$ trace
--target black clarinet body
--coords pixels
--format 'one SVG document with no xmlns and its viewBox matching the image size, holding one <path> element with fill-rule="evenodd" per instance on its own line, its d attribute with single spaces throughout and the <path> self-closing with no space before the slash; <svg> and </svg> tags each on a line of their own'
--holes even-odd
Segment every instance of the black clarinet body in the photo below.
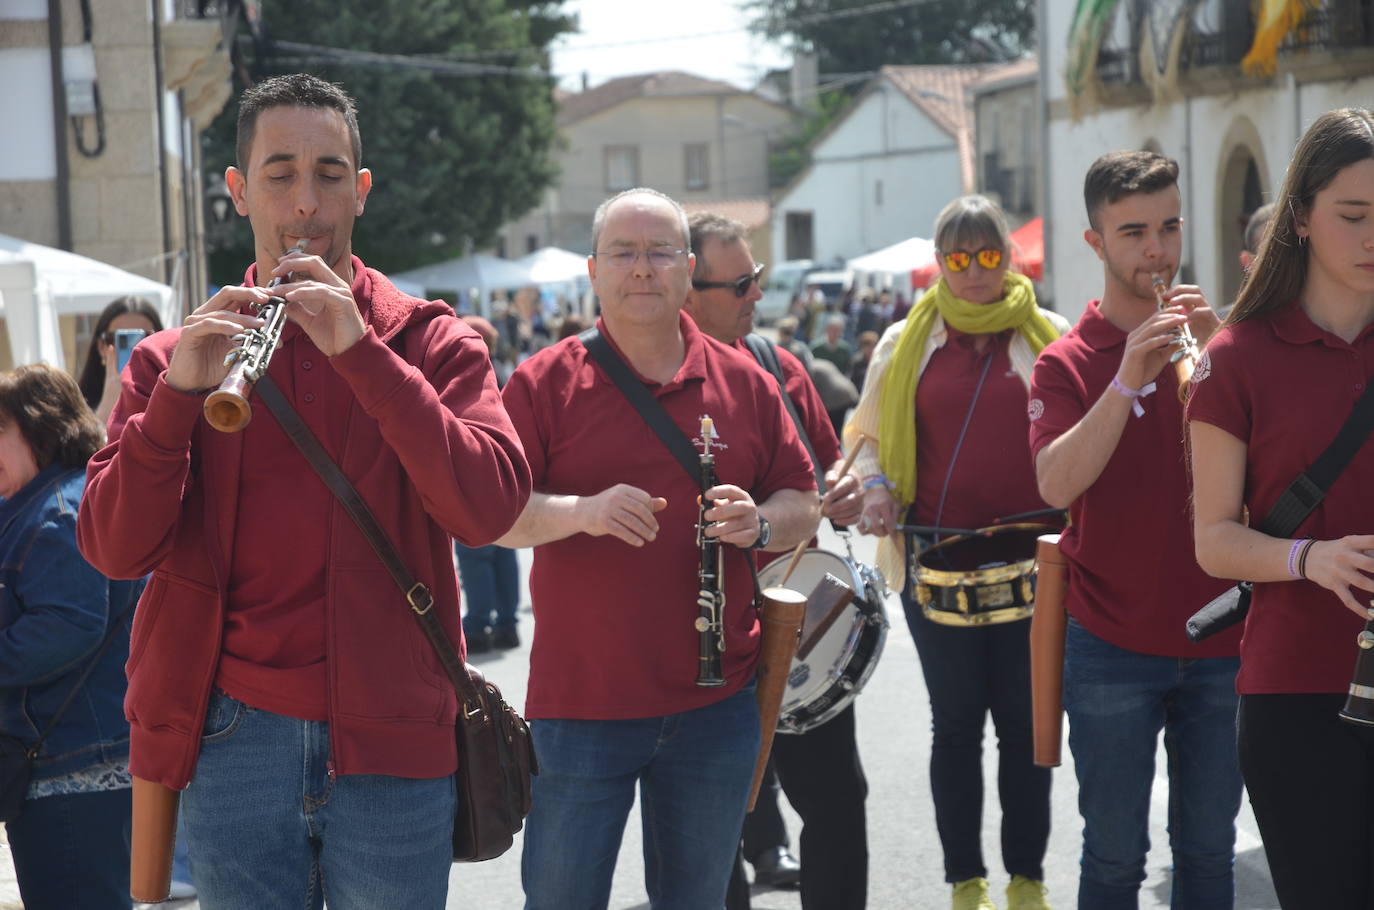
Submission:
<svg viewBox="0 0 1374 910">
<path fill-rule="evenodd" d="M 1364 629 L 1357 638 L 1358 649 L 1353 676 L 1345 705 L 1339 713 L 1342 719 L 1354 723 L 1374 727 L 1374 619 L 1367 621 Z"/>
<path fill-rule="evenodd" d="M 723 588 L 723 567 L 724 553 L 719 539 L 705 534 L 710 523 L 705 516 L 706 511 L 713 506 L 705 493 L 717 484 L 714 459 L 710 449 L 713 435 L 713 423 L 710 417 L 702 417 L 701 422 L 702 453 L 699 458 L 702 482 L 697 530 L 697 541 L 699 549 L 699 588 L 697 601 L 699 612 L 694 624 L 699 637 L 699 655 L 696 685 L 702 687 L 719 687 L 725 684 L 720 657 L 725 649 L 723 629 L 723 614 L 725 603 Z"/>
</svg>

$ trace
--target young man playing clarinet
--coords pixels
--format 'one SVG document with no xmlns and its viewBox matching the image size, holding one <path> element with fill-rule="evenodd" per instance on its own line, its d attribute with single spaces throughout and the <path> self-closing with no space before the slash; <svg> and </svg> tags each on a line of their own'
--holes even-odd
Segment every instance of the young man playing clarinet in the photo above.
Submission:
<svg viewBox="0 0 1374 910">
<path fill-rule="evenodd" d="M 126 710 L 131 722 L 131 772 L 145 781 L 185 790 L 180 807 L 201 907 L 211 910 L 340 907 L 444 908 L 452 854 L 457 696 L 402 593 L 361 532 L 254 393 L 255 418 L 239 433 L 220 432 L 201 416 L 207 393 L 225 380 L 235 337 L 264 323 L 248 306 L 270 300 L 264 286 L 275 276 L 288 320 L 266 374 L 358 490 L 411 573 L 432 591 L 434 614 L 461 649 L 458 590 L 450 538 L 475 547 L 508 530 L 530 493 L 529 468 L 502 405 L 483 340 L 444 304 L 410 298 L 351 253 L 351 228 L 370 191 L 352 99 L 334 84 L 299 74 L 264 80 L 240 99 L 237 164 L 225 173 L 237 210 L 251 221 L 257 255 L 241 286 L 226 286 L 175 329 L 152 336 L 135 350 L 113 413 L 108 446 L 91 460 L 78 526 L 81 550 L 104 574 L 123 579 L 153 573 L 135 618 Z"/>
<path fill-rule="evenodd" d="M 1063 692 L 1085 826 L 1078 903 L 1081 910 L 1135 908 L 1148 850 L 1148 818 L 1158 736 L 1162 728 L 1169 759 L 1169 827 L 1173 856 L 1173 908 L 1212 910 L 1233 907 L 1234 821 L 1241 793 L 1234 732 L 1239 629 L 1194 646 L 1183 635 L 1186 618 L 1228 586 L 1202 572 L 1194 559 L 1178 373 L 1170 361 L 1185 322 L 1204 345 L 1219 323 L 1199 288 L 1186 284 L 1155 294 L 1156 277 L 1168 288 L 1180 265 L 1182 226 L 1177 162 L 1149 151 L 1125 151 L 1103 155 L 1090 168 L 1085 181 L 1086 241 L 1103 263 L 1104 291 L 1070 332 L 1044 349 L 1034 368 L 1029 406 L 1031 447 L 1041 496 L 1053 506 L 1069 508 L 1073 522 L 1060 538 L 1069 573 Z"/>
<path fill-rule="evenodd" d="M 699 608 L 698 484 L 588 351 L 589 338 L 571 337 L 521 363 L 505 387 L 504 400 L 530 459 L 535 491 L 515 527 L 500 542 L 507 547 L 535 546 L 531 591 L 535 620 L 527 708 L 541 766 L 524 837 L 522 875 L 528 910 L 591 910 L 607 906 L 620 839 L 638 784 L 643 818 L 646 887 L 653 910 L 695 910 L 723 906 L 760 740 L 753 682 L 759 642 L 749 550 L 784 551 L 814 534 L 819 508 L 811 464 L 770 378 L 738 352 L 707 337 L 682 312 L 693 268 L 686 215 L 675 201 L 652 190 L 636 189 L 612 197 L 596 211 L 588 270 L 603 313 L 595 328 L 672 425 L 700 451 L 709 443 L 719 484 L 709 489 L 704 531 L 724 552 L 722 685 L 698 686 Z"/>
</svg>

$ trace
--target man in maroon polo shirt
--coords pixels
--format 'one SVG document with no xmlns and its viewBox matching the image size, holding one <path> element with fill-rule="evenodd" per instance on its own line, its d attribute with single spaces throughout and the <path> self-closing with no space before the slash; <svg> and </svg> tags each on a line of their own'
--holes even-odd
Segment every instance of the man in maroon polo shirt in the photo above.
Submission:
<svg viewBox="0 0 1374 910">
<path fill-rule="evenodd" d="M 806 863 L 801 876 L 802 907 L 830 910 L 859 909 L 866 905 L 867 863 L 865 804 L 867 786 L 856 744 L 853 705 L 825 724 L 801 735 L 779 735 L 774 741 L 772 756 L 783 789 L 803 820 L 801 843 Z M 704 333 L 752 358 L 742 339 L 753 330 L 754 305 L 763 295 L 757 279 L 762 267 L 755 265 L 742 224 L 716 213 L 696 213 L 690 217 L 691 248 L 696 260 L 685 309 Z M 855 476 L 839 474 L 843 455 L 823 404 L 805 368 L 795 356 L 775 345 L 774 349 L 785 380 L 786 388 L 824 475 L 827 493 L 822 501 L 822 516 L 844 525 L 855 523 L 862 511 L 862 496 Z M 755 866 L 756 880 L 766 882 L 786 856 L 786 833 L 776 809 L 776 793 L 763 795 L 745 823 L 745 857 Z M 732 896 L 742 890 L 741 899 L 730 902 L 729 910 L 747 907 L 747 889 L 732 889 Z M 760 555 L 760 568 L 783 554 Z M 770 794 L 774 802 L 771 813 L 765 803 Z"/>
<path fill-rule="evenodd" d="M 320 904 L 441 909 L 445 904 L 451 858 L 457 697 L 408 602 L 355 524 L 254 393 L 253 418 L 240 433 L 219 432 L 201 416 L 206 394 L 224 379 L 235 337 L 264 323 L 247 305 L 267 302 L 273 276 L 288 320 L 266 374 L 370 507 L 411 573 L 432 591 L 434 613 L 461 649 L 458 591 L 450 540 L 485 545 L 511 526 L 530 493 L 528 466 L 500 400 L 483 341 L 444 304 L 410 298 L 351 253 L 351 229 L 370 191 L 353 101 L 339 86 L 300 73 L 266 80 L 244 94 L 239 107 L 237 164 L 225 173 L 237 211 L 250 219 L 257 256 L 241 286 L 226 286 L 188 317 L 183 327 L 155 334 L 135 348 L 111 422 L 109 445 L 92 459 L 78 526 L 82 551 L 104 573 L 122 579 L 153 573 L 135 616 L 126 710 L 131 722 L 131 773 L 185 793 L 180 811 L 203 908 L 297 908 Z"/>
<path fill-rule="evenodd" d="M 731 348 L 706 337 L 682 312 L 693 267 L 686 216 L 678 204 L 654 190 L 638 189 L 608 199 L 595 213 L 589 273 L 603 311 L 596 328 L 681 431 L 701 449 L 704 417 L 710 417 L 718 485 L 708 491 L 707 534 L 724 544 L 724 686 L 698 687 L 698 486 L 590 354 L 581 337 L 570 337 L 523 362 L 504 388 L 505 403 L 530 457 L 535 493 L 503 545 L 535 547 L 531 586 L 535 623 L 527 708 L 542 766 L 524 839 L 522 874 L 528 910 L 606 907 L 623 827 L 638 783 L 643 816 L 647 888 L 652 908 L 721 907 L 744 814 L 760 734 L 753 684 L 759 642 L 749 550 L 784 551 L 813 535 L 819 511 L 811 465 L 770 378 Z"/>
<path fill-rule="evenodd" d="M 1162 728 L 1169 757 L 1169 827 L 1174 860 L 1173 908 L 1230 908 L 1233 903 L 1234 820 L 1241 796 L 1234 732 L 1238 629 L 1193 646 L 1184 636 L 1185 619 L 1228 586 L 1202 572 L 1194 558 L 1178 379 L 1170 361 L 1178 328 L 1187 322 L 1203 344 L 1218 322 L 1197 286 L 1168 288 L 1160 310 L 1152 285 L 1156 275 L 1171 284 L 1179 265 L 1182 227 L 1176 161 L 1151 152 L 1125 151 L 1103 155 L 1086 174 L 1087 242 L 1104 264 L 1103 298 L 1090 304 L 1074 329 L 1044 349 L 1034 368 L 1029 406 L 1031 447 L 1040 493 L 1047 503 L 1070 510 L 1072 522 L 1060 539 L 1069 569 L 1063 699 L 1069 722 L 1084 830 L 1078 906 L 1084 910 L 1135 906 L 1148 848 L 1148 818 L 1158 736 Z"/>
</svg>

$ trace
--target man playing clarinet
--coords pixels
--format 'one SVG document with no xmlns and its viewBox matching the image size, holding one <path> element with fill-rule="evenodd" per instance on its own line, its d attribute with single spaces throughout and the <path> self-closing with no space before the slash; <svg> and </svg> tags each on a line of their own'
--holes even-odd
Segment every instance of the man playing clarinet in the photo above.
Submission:
<svg viewBox="0 0 1374 910">
<path fill-rule="evenodd" d="M 1102 262 L 1105 288 L 1071 331 L 1042 350 L 1033 372 L 1029 405 L 1031 449 L 1041 496 L 1053 506 L 1070 508 L 1072 522 L 1059 541 L 1068 567 L 1068 627 L 1064 651 L 1063 703 L 1068 715 L 1084 830 L 1078 905 L 1083 910 L 1134 908 L 1145 870 L 1155 754 L 1161 728 L 1169 760 L 1169 820 L 1174 867 L 1172 905 L 1177 910 L 1229 910 L 1233 904 L 1234 821 L 1242 794 L 1235 744 L 1238 629 L 1195 646 L 1184 638 L 1186 618 L 1228 586 L 1202 572 L 1194 558 L 1178 372 L 1171 364 L 1185 322 L 1203 344 L 1218 325 L 1199 288 L 1184 284 L 1155 294 L 1156 278 L 1167 288 L 1180 266 L 1182 224 L 1177 162 L 1152 152 L 1131 151 L 1106 154 L 1092 165 L 1086 177 L 1087 242 Z"/>
<path fill-rule="evenodd" d="M 472 546 L 487 544 L 510 527 L 530 493 L 528 466 L 500 400 L 484 342 L 443 303 L 410 298 L 351 253 L 351 230 L 370 190 L 352 99 L 334 84 L 299 74 L 264 80 L 240 99 L 237 162 L 225 175 L 238 212 L 251 221 L 257 255 L 241 286 L 226 286 L 172 331 L 155 334 L 134 350 L 111 421 L 110 444 L 92 459 L 77 529 L 82 552 L 100 571 L 119 579 L 153 573 L 135 616 L 126 709 L 131 725 L 131 771 L 139 779 L 184 792 L 180 807 L 200 903 L 207 910 L 340 907 L 444 908 L 452 855 L 457 695 L 398 587 L 361 532 L 254 393 L 254 416 L 242 432 L 220 432 L 201 416 L 207 394 L 224 380 L 235 338 L 263 323 L 248 306 L 269 301 L 265 286 L 275 276 L 288 320 L 266 374 L 370 507 L 409 571 L 432 591 L 434 613 L 453 641 L 460 642 L 459 599 L 450 538 Z"/>
<path fill-rule="evenodd" d="M 692 910 L 723 906 L 761 734 L 753 684 L 759 645 L 750 549 L 782 551 L 811 538 L 820 513 L 812 467 L 771 379 L 733 349 L 710 339 L 682 312 L 692 274 L 687 217 L 677 203 L 654 190 L 634 189 L 606 200 L 595 214 L 588 270 L 603 312 L 595 331 L 629 372 L 627 381 L 650 393 L 645 413 L 667 415 L 669 440 L 680 434 L 701 454 L 710 452 L 719 484 L 705 491 L 704 534 L 719 541 L 723 556 L 720 685 L 704 686 L 698 668 L 705 623 L 698 602 L 702 549 L 697 546 L 699 484 L 589 351 L 590 334 L 566 339 L 521 363 L 504 390 L 505 403 L 530 459 L 535 491 L 515 527 L 500 542 L 507 547 L 535 546 L 531 593 L 536 620 L 526 709 L 541 765 L 524 839 L 522 874 L 528 910 L 590 910 L 607 907 L 619 842 L 638 785 L 643 819 L 647 892 L 653 910 Z"/>
</svg>

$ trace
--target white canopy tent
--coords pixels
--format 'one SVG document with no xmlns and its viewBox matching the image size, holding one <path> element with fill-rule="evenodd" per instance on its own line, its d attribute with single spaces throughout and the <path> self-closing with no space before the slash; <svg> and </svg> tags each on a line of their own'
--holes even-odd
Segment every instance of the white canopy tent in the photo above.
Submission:
<svg viewBox="0 0 1374 910">
<path fill-rule="evenodd" d="M 490 317 L 490 292 L 494 290 L 514 290 L 532 283 L 528 268 L 516 262 L 482 254 L 474 254 L 463 257 L 398 273 L 392 277 L 408 284 L 422 286 L 425 290 L 426 296 L 435 292 L 451 292 L 464 295 L 475 292 L 480 303 L 481 316 Z"/>
<path fill-rule="evenodd" d="M 0 234 L 0 310 L 8 331 L 12 361 L 16 366 L 41 361 L 66 369 L 58 319 L 59 315 L 99 314 L 113 299 L 130 294 L 146 297 L 157 307 L 165 325 L 180 324 L 179 314 L 175 313 L 172 288 L 91 258 Z"/>
<path fill-rule="evenodd" d="M 914 237 L 888 247 L 848 260 L 845 267 L 856 273 L 889 276 L 898 276 L 902 286 L 909 288 L 910 277 L 912 270 L 934 261 L 934 247 L 932 239 Z"/>
<path fill-rule="evenodd" d="M 515 261 L 528 270 L 530 282 L 538 285 L 575 283 L 581 280 L 588 280 L 587 257 L 556 247 L 544 247 Z"/>
</svg>

